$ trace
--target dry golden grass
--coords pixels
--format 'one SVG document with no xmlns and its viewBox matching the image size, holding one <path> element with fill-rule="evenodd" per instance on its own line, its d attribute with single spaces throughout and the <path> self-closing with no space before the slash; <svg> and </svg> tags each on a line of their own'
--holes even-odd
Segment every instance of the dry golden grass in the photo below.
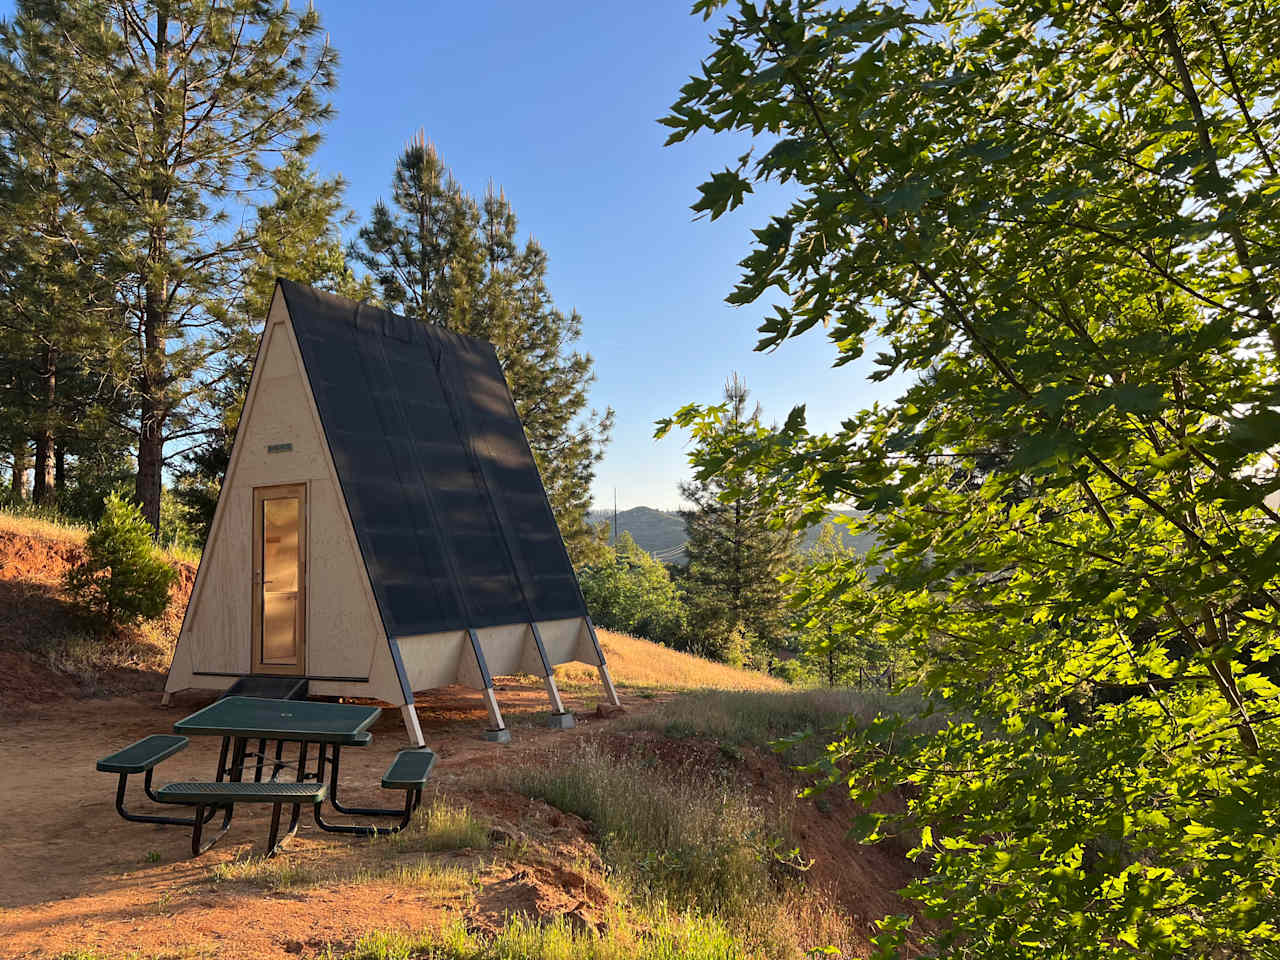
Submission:
<svg viewBox="0 0 1280 960">
<path fill-rule="evenodd" d="M 5 510 L 0 512 L 0 531 L 23 536 L 67 542 L 82 545 L 87 537 L 89 529 L 85 526 L 25 513 L 16 513 Z"/>
<path fill-rule="evenodd" d="M 52 516 L 43 515 L 37 512 L 5 510 L 0 510 L 0 533 L 11 533 L 17 535 L 83 546 L 89 534 L 89 526 Z M 199 549 L 180 544 L 162 545 L 158 548 L 162 556 L 171 563 L 184 563 L 194 566 L 199 563 L 201 553 Z"/>
<path fill-rule="evenodd" d="M 783 691 L 791 689 L 785 682 L 759 672 L 740 669 L 677 651 L 641 638 L 605 630 L 598 630 L 598 636 L 615 683 L 660 689 L 697 689 L 706 688 L 749 691 Z M 594 668 L 576 662 L 557 667 L 557 679 L 569 682 L 598 683 Z"/>
</svg>

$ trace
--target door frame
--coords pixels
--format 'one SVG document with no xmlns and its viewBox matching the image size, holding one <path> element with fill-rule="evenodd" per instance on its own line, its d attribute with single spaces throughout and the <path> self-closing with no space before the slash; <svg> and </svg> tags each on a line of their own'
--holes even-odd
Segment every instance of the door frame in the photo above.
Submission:
<svg viewBox="0 0 1280 960">
<path fill-rule="evenodd" d="M 309 515 L 308 483 L 301 482 L 253 487 L 251 491 L 252 501 L 251 568 L 251 674 L 258 675 L 306 676 L 308 569 L 308 537 Z M 262 505 L 265 500 L 297 497 L 300 501 L 299 517 L 298 576 L 297 609 L 295 623 L 295 640 L 298 654 L 296 664 L 264 664 L 262 654 L 263 586 L 262 579 L 264 574 Z"/>
</svg>

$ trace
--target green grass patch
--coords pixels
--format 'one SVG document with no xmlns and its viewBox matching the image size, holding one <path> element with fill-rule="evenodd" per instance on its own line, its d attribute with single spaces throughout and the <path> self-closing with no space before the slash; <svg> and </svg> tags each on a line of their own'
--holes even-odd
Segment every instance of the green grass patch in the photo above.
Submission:
<svg viewBox="0 0 1280 960">
<path fill-rule="evenodd" d="M 363 938 L 346 952 L 324 954 L 324 960 L 519 960 L 737 960 L 751 955 L 722 925 L 713 920 L 659 915 L 641 932 L 627 922 L 610 923 L 603 934 L 574 927 L 560 919 L 540 924 L 516 915 L 496 935 L 489 937 L 468 933 L 463 923 L 453 923 L 441 931 L 410 934 L 377 931 Z"/>
<path fill-rule="evenodd" d="M 404 863 L 404 856 L 463 849 L 485 850 L 490 847 L 487 825 L 473 816 L 468 807 L 452 805 L 437 795 L 419 809 L 408 827 L 400 833 L 370 837 L 366 850 L 375 853 L 374 863 L 323 864 L 302 862 L 287 857 L 267 858 L 256 856 L 236 859 L 215 865 L 208 875 L 215 883 L 239 883 L 271 890 L 283 890 L 330 884 L 384 882 L 430 889 L 444 896 L 460 893 L 475 884 L 473 871 L 436 864 L 425 855 Z"/>
<path fill-rule="evenodd" d="M 410 826 L 398 833 L 375 839 L 374 844 L 390 853 L 421 852 L 434 852 L 465 849 L 484 850 L 490 847 L 489 826 L 474 816 L 468 807 L 450 804 L 438 795 L 433 797 L 416 812 Z"/>
<path fill-rule="evenodd" d="M 51 960 L 207 960 L 217 955 L 216 947 L 189 947 L 155 953 L 143 954 L 135 951 L 106 953 L 95 949 L 77 949 L 53 955 Z"/>
</svg>

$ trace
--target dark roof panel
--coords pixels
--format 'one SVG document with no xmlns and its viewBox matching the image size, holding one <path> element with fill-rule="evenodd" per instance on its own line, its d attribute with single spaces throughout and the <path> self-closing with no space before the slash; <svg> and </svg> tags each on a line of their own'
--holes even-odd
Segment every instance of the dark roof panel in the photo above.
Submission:
<svg viewBox="0 0 1280 960">
<path fill-rule="evenodd" d="M 585 616 L 587 611 L 493 345 L 281 279 L 282 290 L 329 447 L 385 627 L 393 637 L 500 624 Z"/>
</svg>

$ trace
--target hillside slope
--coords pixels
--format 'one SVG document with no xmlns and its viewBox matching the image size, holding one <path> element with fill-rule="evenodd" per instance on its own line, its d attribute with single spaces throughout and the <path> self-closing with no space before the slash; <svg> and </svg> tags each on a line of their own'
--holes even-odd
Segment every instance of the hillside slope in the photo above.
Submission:
<svg viewBox="0 0 1280 960">
<path fill-rule="evenodd" d="M 161 688 L 195 577 L 193 564 L 169 558 L 180 574 L 171 592 L 169 609 L 162 618 L 109 638 L 96 637 L 78 618 L 63 589 L 62 580 L 68 568 L 82 556 L 86 530 L 0 513 L 0 676 L 7 678 L 0 687 L 0 708 L 70 696 L 113 695 Z M 765 675 L 712 662 L 635 637 L 600 630 L 600 640 L 614 678 L 619 685 L 666 689 L 783 690 L 787 685 Z M 598 683 L 594 669 L 582 664 L 566 664 L 557 671 L 567 682 Z"/>
</svg>

